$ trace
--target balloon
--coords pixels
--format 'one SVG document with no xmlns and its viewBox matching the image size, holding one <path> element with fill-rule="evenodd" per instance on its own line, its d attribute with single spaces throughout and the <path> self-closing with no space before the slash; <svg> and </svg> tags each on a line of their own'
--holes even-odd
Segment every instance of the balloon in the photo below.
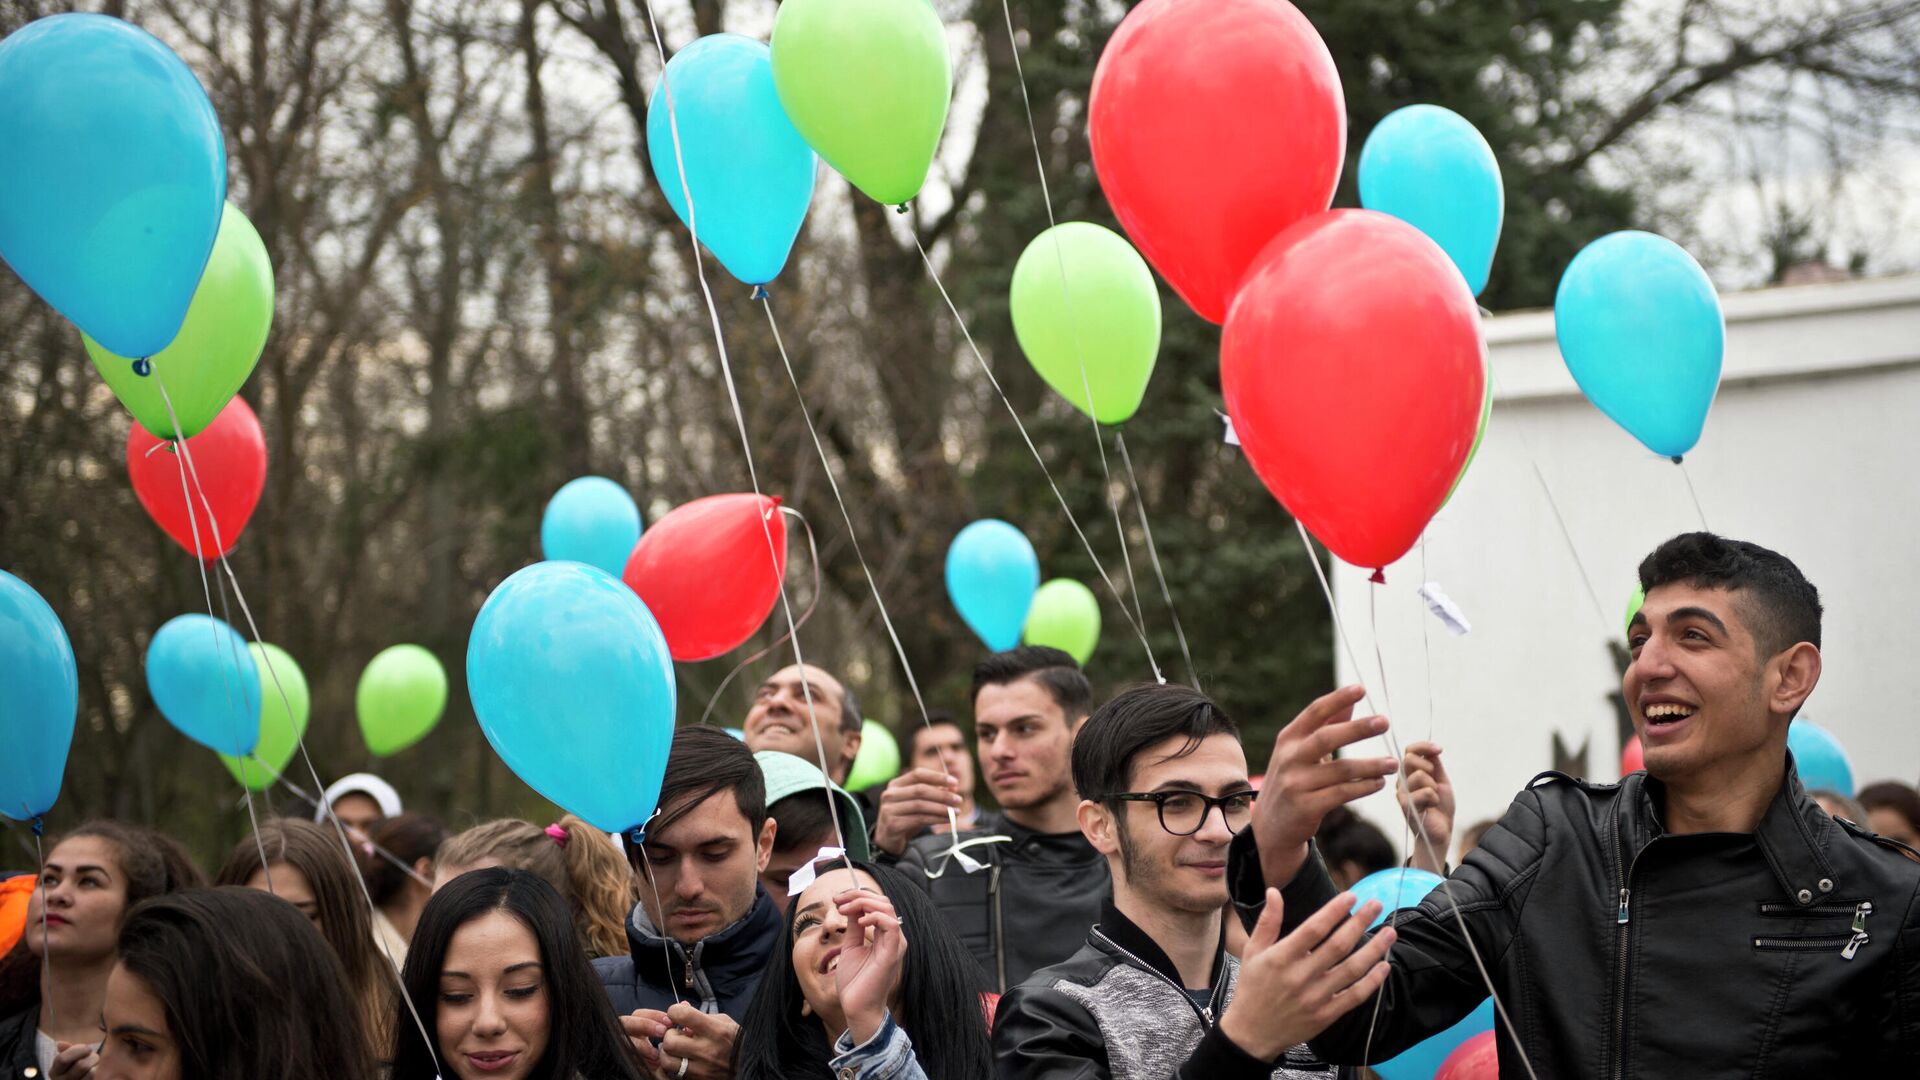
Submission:
<svg viewBox="0 0 1920 1080">
<path fill-rule="evenodd" d="M 272 266 L 259 235 L 241 211 L 228 202 L 213 249 L 179 332 L 170 345 L 151 356 L 148 375 L 135 373 L 136 360 L 113 353 L 83 333 L 83 344 L 99 373 L 144 429 L 167 438 L 191 437 L 207 427 L 243 385 L 261 356 L 272 321 L 275 294 Z M 160 393 L 162 380 L 178 424 L 177 428 Z"/>
<path fill-rule="evenodd" d="M 1638 735 L 1629 737 L 1621 752 L 1620 772 L 1622 777 L 1645 768 L 1644 748 Z"/>
<path fill-rule="evenodd" d="M 1462 1020 L 1387 1061 L 1371 1067 L 1381 1080 L 1436 1080 L 1448 1074 L 1444 1071 L 1462 1049 L 1475 1044 L 1475 1040 L 1484 1039 L 1488 1052 L 1486 1068 L 1497 1069 L 1497 1058 L 1493 1049 L 1495 1012 L 1491 998 L 1486 998 Z M 1497 1077 L 1496 1071 L 1455 1073 L 1459 1077 Z"/>
<path fill-rule="evenodd" d="M 859 791 L 886 783 L 899 774 L 901 766 L 901 753 L 895 737 L 885 726 L 872 719 L 864 719 L 862 727 L 862 738 L 859 749 L 851 766 L 845 788 L 850 791 Z"/>
<path fill-rule="evenodd" d="M 1499 1075 L 1497 1042 L 1495 1034 L 1490 1028 L 1465 1040 L 1448 1056 L 1434 1075 L 1434 1080 L 1498 1080 Z M 1483 1006 L 1491 1011 L 1491 999 Z"/>
<path fill-rule="evenodd" d="M 1124 238 L 1100 225 L 1068 221 L 1044 231 L 1029 244 L 1016 264 L 1010 286 L 1010 311 L 1016 335 L 1030 363 L 1049 385 L 1083 413 L 1109 424 L 1123 423 L 1138 409 L 1154 367 L 1160 342 L 1161 310 L 1157 288 L 1147 264 Z"/>
<path fill-rule="evenodd" d="M 618 483 L 604 477 L 590 476 L 575 479 L 562 486 L 546 507 L 541 524 L 541 547 L 546 559 L 583 562 L 619 576 L 642 532 L 641 514 L 632 497 Z"/>
<path fill-rule="evenodd" d="M 1358 182 L 1361 205 L 1408 221 L 1434 240 L 1455 264 L 1475 296 L 1485 290 L 1500 232 L 1504 213 L 1504 194 L 1499 165 L 1487 141 L 1470 122 L 1450 110 L 1428 103 L 1399 108 L 1383 119 L 1368 136 L 1359 159 Z"/>
<path fill-rule="evenodd" d="M 1382 568 L 1409 550 L 1463 469 L 1485 401 L 1486 360 L 1477 307 L 1452 263 L 1423 233 L 1396 218 L 1366 210 L 1337 210 L 1311 218 L 1280 234 L 1260 257 L 1228 316 L 1221 348 L 1221 379 L 1228 412 L 1247 457 L 1270 491 L 1335 554 L 1356 566 Z"/>
<path fill-rule="evenodd" d="M 293 658 L 277 645 L 255 642 L 247 646 L 256 669 L 261 695 L 258 707 L 259 738 L 252 754 L 244 758 L 222 753 L 217 755 L 231 774 L 248 790 L 257 792 L 269 789 L 289 763 L 306 729 L 310 713 L 310 692 L 305 676 Z"/>
<path fill-rule="evenodd" d="M 746 284 L 763 285 L 779 275 L 800 232 L 815 185 L 816 157 L 782 107 L 776 90 L 768 45 L 737 34 L 723 33 L 702 37 L 675 53 L 649 102 L 647 122 L 648 151 L 652 170 L 677 216 L 690 224 L 681 168 L 693 193 L 698 237 L 732 275 Z M 671 117 L 660 97 L 661 84 L 671 92 Z"/>
<path fill-rule="evenodd" d="M 219 230 L 226 187 L 226 154 L 218 120 L 203 88 L 180 58 L 157 39 L 125 21 L 97 14 L 62 14 L 34 21 L 0 42 L 0 169 L 0 256 L 47 303 L 107 348 L 124 356 L 144 357 L 161 351 L 179 332 Z"/>
<path fill-rule="evenodd" d="M 185 614 L 169 620 L 154 634 L 146 653 L 146 680 L 157 707 L 170 723 L 188 737 L 217 752 L 241 756 L 252 753 L 259 739 L 260 687 L 257 669 L 241 636 L 225 622 L 200 614 Z"/>
<path fill-rule="evenodd" d="M 964 621 L 992 651 L 1005 651 L 1017 645 L 1039 582 L 1038 558 L 1026 537 L 1015 526 L 996 519 L 983 519 L 965 526 L 950 544 L 945 563 L 945 581 L 950 598 Z"/>
<path fill-rule="evenodd" d="M 1788 745 L 1803 786 L 1808 790 L 1827 790 L 1849 797 L 1855 795 L 1854 779 L 1850 759 L 1839 739 L 1826 729 L 1806 719 L 1794 719 L 1789 726 Z"/>
<path fill-rule="evenodd" d="M 1724 346 L 1724 321 L 1715 288 L 1697 262 L 1679 245 L 1651 233 L 1622 230 L 1592 242 L 1576 256 L 1559 283 L 1555 303 L 1555 330 L 1561 355 L 1584 394 L 1608 416 L 1654 452 L 1677 460 L 1696 445 L 1719 384 Z"/>
<path fill-rule="evenodd" d="M 178 456 L 179 450 L 134 424 L 129 433 L 127 456 L 129 476 L 138 499 L 157 525 L 185 550 L 209 561 L 232 551 L 255 510 L 264 487 L 267 463 L 263 432 L 257 418 L 243 398 L 235 396 L 205 430 L 185 441 L 192 460 L 190 469 Z M 182 488 L 181 469 L 187 468 L 187 491 L 192 493 L 191 505 Z"/>
<path fill-rule="evenodd" d="M 1466 459 L 1443 501 L 1443 506 L 1449 503 L 1463 481 L 1474 460 L 1483 441 L 1490 418 L 1493 401 L 1493 389 L 1489 362 L 1486 367 L 1484 395 L 1477 429 Z"/>
<path fill-rule="evenodd" d="M 745 642 L 767 619 L 779 597 L 786 567 L 786 529 L 778 498 L 742 493 L 702 497 L 671 510 L 642 536 L 625 565 L 623 579 L 644 602 L 666 638 L 675 661 L 698 661 L 720 656 Z"/>
<path fill-rule="evenodd" d="M 742 742 L 745 742 L 745 734 L 743 728 L 729 727 L 724 729 L 726 733 Z"/>
<path fill-rule="evenodd" d="M 1490 998 L 1457 1024 L 1417 1044 L 1394 1058 L 1372 1067 L 1385 1080 L 1426 1080 L 1448 1053 L 1475 1032 L 1491 1030 L 1493 1022 L 1492 1004 Z M 1429 871 L 1413 868 L 1392 868 L 1368 875 L 1352 886 L 1356 908 L 1369 900 L 1377 900 L 1383 909 L 1372 921 L 1369 928 L 1380 926 L 1397 909 L 1415 907 L 1442 883 L 1442 877 Z"/>
<path fill-rule="evenodd" d="M 45 814 L 58 799 L 77 714 L 77 666 L 68 637 L 56 613 L 35 590 L 13 575 L 0 570 L 0 673 L 0 744 L 7 748 L 0 756 L 0 814 L 24 822 Z"/>
<path fill-rule="evenodd" d="M 1128 236 L 1179 295 L 1204 319 L 1221 324 L 1243 278 L 1268 241 L 1299 220 L 1328 208 L 1338 181 L 1346 145 L 1346 118 L 1339 74 L 1326 46 L 1305 16 L 1284 0 L 1146 0 L 1127 14 L 1100 56 L 1091 88 L 1089 126 L 1093 163 L 1106 196 Z"/>
<path fill-rule="evenodd" d="M 418 645 L 402 644 L 388 647 L 376 655 L 362 672 L 356 691 L 356 711 L 361 729 L 370 752 L 379 757 L 389 756 L 415 744 L 436 726 L 444 711 L 448 694 L 448 681 L 444 668 L 432 652 Z"/>
<path fill-rule="evenodd" d="M 641 599 L 615 577 L 584 563 L 547 561 L 518 570 L 494 590 L 476 617 L 467 652 L 467 676 L 475 714 L 489 743 L 516 775 L 546 798 L 604 831 L 620 831 L 644 823 L 654 811 L 675 725 L 676 680 L 666 638 Z"/>
<path fill-rule="evenodd" d="M 771 64 L 780 102 L 807 143 L 856 187 L 880 203 L 897 206 L 913 198 L 923 185 L 944 127 L 953 85 L 944 24 L 926 0 L 787 0 L 779 5 L 771 38 Z"/>
<path fill-rule="evenodd" d="M 1349 890 L 1355 895 L 1354 909 L 1371 899 L 1381 902 L 1382 910 L 1370 924 L 1370 928 L 1379 926 L 1397 909 L 1415 907 L 1433 890 L 1441 885 L 1441 876 L 1422 869 L 1401 867 L 1378 871 L 1363 878 Z"/>
<path fill-rule="evenodd" d="M 1077 663 L 1084 666 L 1092 654 L 1098 641 L 1101 624 L 1098 601 L 1093 592 L 1077 580 L 1061 578 L 1047 581 L 1035 592 L 1024 625 L 1023 640 L 1026 644 L 1056 647 L 1072 655 Z"/>
</svg>

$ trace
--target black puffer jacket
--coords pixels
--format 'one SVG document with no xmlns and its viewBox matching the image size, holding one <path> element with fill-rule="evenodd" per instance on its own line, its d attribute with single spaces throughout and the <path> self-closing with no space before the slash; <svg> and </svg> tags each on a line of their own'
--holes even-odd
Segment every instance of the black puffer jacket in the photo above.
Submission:
<svg viewBox="0 0 1920 1080">
<path fill-rule="evenodd" d="M 591 962 L 616 1013 L 623 1016 L 641 1008 L 664 1011 L 677 1001 L 688 1001 L 708 1013 L 721 1013 L 740 1021 L 781 937 L 783 915 L 757 883 L 755 900 L 743 918 L 688 947 L 657 932 L 642 907 L 636 903 L 627 923 L 630 955 L 598 958 Z"/>
<path fill-rule="evenodd" d="M 1789 759 L 1786 780 L 1754 834 L 1667 835 L 1660 824 L 1661 784 L 1638 772 L 1616 785 L 1589 784 L 1554 772 L 1537 777 L 1450 877 L 1451 890 L 1539 1077 L 1588 1079 L 1917 1077 L 1920 1073 L 1920 871 L 1900 845 L 1831 818 L 1806 796 Z M 1400 934 L 1370 1047 L 1366 1033 L 1374 1008 L 1363 1002 L 1311 1043 L 1334 1062 L 1383 1061 L 1459 1020 L 1487 995 L 1441 888 L 1392 919 Z M 1316 852 L 1283 891 L 1285 932 L 1337 893 Z M 1263 882 L 1251 829 L 1230 848 L 1231 887 L 1244 919 L 1257 915 Z M 1501 1076 L 1527 1076 L 1510 1031 L 1498 1024 Z"/>
</svg>

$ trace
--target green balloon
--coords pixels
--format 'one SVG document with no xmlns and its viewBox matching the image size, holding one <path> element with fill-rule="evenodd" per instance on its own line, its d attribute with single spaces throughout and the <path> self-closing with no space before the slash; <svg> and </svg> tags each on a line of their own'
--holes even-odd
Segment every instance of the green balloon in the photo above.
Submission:
<svg viewBox="0 0 1920 1080">
<path fill-rule="evenodd" d="M 779 5 L 770 45 L 774 81 L 781 104 L 803 138 L 822 158 L 868 196 L 889 206 L 913 199 L 923 185 L 944 128 L 952 90 L 952 77 L 944 24 L 926 0 L 787 0 Z"/>
<path fill-rule="evenodd" d="M 1098 601 L 1092 591 L 1079 581 L 1063 578 L 1051 580 L 1041 585 L 1034 595 L 1023 633 L 1025 644 L 1056 647 L 1073 656 L 1077 663 L 1084 665 L 1094 652 L 1099 636 L 1101 624 Z"/>
<path fill-rule="evenodd" d="M 845 788 L 850 791 L 857 791 L 888 782 L 899 774 L 901 766 L 900 750 L 892 733 L 883 725 L 872 719 L 865 719 L 863 723 L 861 744 L 850 770 Z"/>
<path fill-rule="evenodd" d="M 116 355 L 82 333 L 84 346 L 105 381 L 144 429 L 162 439 L 193 437 L 210 424 L 245 382 L 261 356 L 272 321 L 275 293 L 272 266 L 258 232 L 233 204 L 226 203 L 213 249 L 175 340 L 150 358 L 151 373 L 143 376 L 134 372 L 135 359 Z M 175 427 L 159 389 L 162 379 L 179 423 Z"/>
<path fill-rule="evenodd" d="M 432 653 L 418 645 L 404 644 L 390 647 L 375 656 L 363 672 L 356 691 L 356 710 L 365 741 L 373 755 L 386 757 L 415 744 L 434 728 L 443 713 L 448 693 L 448 681 L 442 665 Z"/>
<path fill-rule="evenodd" d="M 1629 628 L 1644 604 L 1646 598 L 1644 588 L 1637 584 L 1628 604 L 1623 625 Z"/>
<path fill-rule="evenodd" d="M 1487 375 L 1484 380 L 1483 407 L 1479 418 L 1477 430 L 1467 458 L 1442 503 L 1443 507 L 1449 502 L 1463 481 L 1475 458 L 1484 438 L 1490 418 L 1493 401 L 1493 388 L 1490 369 L 1490 360 L 1482 359 L 1487 369 Z"/>
<path fill-rule="evenodd" d="M 296 661 L 277 645 L 253 643 L 247 646 L 256 666 L 262 695 L 258 741 L 252 754 L 245 758 L 224 754 L 217 755 L 230 773 L 250 791 L 263 791 L 271 786 L 290 761 L 307 726 L 310 713 L 310 695 L 307 681 Z"/>
<path fill-rule="evenodd" d="M 1145 261 L 1125 239 L 1105 227 L 1086 222 L 1066 222 L 1045 230 L 1028 245 L 1015 266 L 1010 289 L 1010 311 L 1017 338 L 1030 363 L 1045 381 L 1079 410 L 1106 424 L 1122 423 L 1137 411 L 1152 373 L 1160 343 L 1162 315 L 1157 287 Z"/>
</svg>

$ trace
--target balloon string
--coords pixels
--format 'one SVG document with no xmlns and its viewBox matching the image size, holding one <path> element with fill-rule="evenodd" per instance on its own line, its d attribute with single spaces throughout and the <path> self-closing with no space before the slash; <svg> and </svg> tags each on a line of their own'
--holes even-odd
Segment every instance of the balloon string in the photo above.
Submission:
<svg viewBox="0 0 1920 1080">
<path fill-rule="evenodd" d="M 1685 482 L 1686 488 L 1700 522 L 1702 530 L 1712 532 L 1709 525 L 1689 472 L 1684 461 L 1679 458 L 1674 458 L 1675 462 Z"/>
<path fill-rule="evenodd" d="M 1428 711 L 1427 741 L 1433 741 L 1436 726 L 1435 704 L 1428 625 L 1429 619 L 1420 618 L 1423 653 L 1425 665 Z M 1421 564 L 1421 578 L 1423 585 L 1430 582 L 1427 567 L 1427 535 L 1423 530 L 1419 543 L 1419 549 Z"/>
<path fill-rule="evenodd" d="M 648 23 L 661 67 L 660 91 L 665 100 L 677 174 L 686 205 L 686 221 L 697 279 L 707 308 L 726 391 L 739 435 L 752 488 L 756 497 L 763 499 L 747 430 L 715 301 L 704 271 L 704 262 L 698 236 L 695 202 L 687 176 L 664 45 L 651 0 L 644 0 Z M 831 781 L 831 772 L 825 751 L 797 631 L 798 627 L 780 570 L 781 562 L 765 512 L 761 514 L 761 523 L 797 665 L 802 669 L 799 679 L 821 771 Z M 837 804 L 830 787 L 821 789 L 829 809 L 837 843 L 843 851 L 847 847 Z"/>
<path fill-rule="evenodd" d="M 53 1005 L 54 998 L 48 923 L 49 918 L 50 898 L 46 883 L 45 860 L 42 842 L 43 820 L 36 817 L 33 831 L 38 881 L 37 886 L 41 894 L 42 912 L 41 926 L 42 938 L 42 997 L 49 1028 L 57 1026 Z"/>
<path fill-rule="evenodd" d="M 272 783 L 277 783 L 287 788 L 290 794 L 311 807 L 317 808 L 321 805 L 320 800 L 283 774 L 255 755 L 250 755 L 244 761 L 247 765 L 259 767 L 266 773 Z M 433 880 L 421 874 L 399 856 L 368 838 L 360 843 L 361 848 L 391 864 L 421 885 L 431 886 Z"/>
<path fill-rule="evenodd" d="M 1127 472 L 1148 553 L 1175 631 L 1176 637 L 1195 689 L 1203 689 L 1191 654 L 1183 627 L 1177 613 L 1149 524 L 1143 494 L 1122 433 L 1115 431 L 1115 442 Z"/>
<path fill-rule="evenodd" d="M 670 944 L 673 940 L 663 925 L 655 928 L 663 943 L 661 953 L 666 983 L 677 1001 L 692 1003 L 680 992 L 679 985 L 674 979 Z M 658 889 L 653 868 L 643 843 L 635 846 L 639 852 L 643 871 L 642 875 L 654 897 L 661 922 L 665 922 L 665 908 Z"/>
<path fill-rule="evenodd" d="M 1143 627 L 1134 617 L 1111 577 L 1103 566 L 1017 412 L 996 378 L 941 279 L 928 252 L 915 232 L 914 241 L 931 278 L 962 334 L 971 353 L 993 389 L 1005 406 L 1023 440 L 1045 476 L 1062 510 L 1127 621 L 1141 641 L 1156 681 L 1162 684 L 1166 681 L 1155 659 Z"/>
<path fill-rule="evenodd" d="M 1472 938 L 1453 890 L 1450 876 L 1441 876 L 1441 888 L 1445 895 L 1457 929 L 1473 960 L 1501 1022 L 1505 1024 L 1515 1048 L 1531 1080 L 1539 1080 L 1521 1041 L 1518 1031 L 1496 989 L 1485 962 Z M 1324 596 L 1340 642 L 1361 686 L 1364 701 L 1367 693 L 1356 657 L 1310 535 L 1296 517 L 1295 523 Z M 1382 736 L 1395 760 L 1402 760 L 1404 755 L 1390 726 Z M 1433 866 L 1444 866 L 1423 830 L 1418 835 Z M 1376 1001 L 1376 1016 L 1379 1005 Z"/>
<path fill-rule="evenodd" d="M 227 558 L 216 520 L 193 461 L 187 439 L 179 439 L 176 444 L 179 459 L 207 511 L 219 563 L 233 587 L 235 600 L 243 612 L 253 642 L 264 646 L 265 642 L 238 580 Z M 317 790 L 325 790 L 305 744 L 303 732 L 295 722 L 290 700 L 268 650 L 262 648 L 261 656 L 295 736 L 297 748 Z M 406 1007 L 439 1074 L 440 1066 L 433 1039 L 400 977 L 400 964 L 394 956 L 389 943 L 382 937 L 379 945 L 388 960 L 398 998 Z M 330 804 L 325 804 L 325 817 L 332 824 L 350 865 L 359 865 L 344 825 L 334 813 Z M 153 376 L 175 433 L 181 430 L 170 396 L 156 370 Z M 362 875 L 357 872 L 352 875 L 372 918 L 378 913 Z M 200 563 L 204 587 L 206 560 L 197 558 Z M 200 554 L 197 527 L 195 533 L 196 557 Z M 189 497 L 188 508 L 192 526 L 192 503 Z M 256 843 L 260 839 L 256 823 Z"/>
<path fill-rule="evenodd" d="M 270 895 L 278 895 L 274 886 L 270 865 L 259 832 L 259 825 L 252 790 L 246 783 L 247 761 L 253 754 L 249 751 L 247 757 L 238 758 L 241 762 L 243 795 L 259 857 L 266 888 Z M 225 582 L 216 575 L 214 580 L 219 596 L 222 622 L 231 627 L 231 618 Z M 233 657 L 232 637 L 225 635 L 217 635 L 223 642 L 228 656 Z M 238 671 L 238 659 L 233 658 Z M 213 515 L 209 507 L 209 520 Z M 258 736 L 256 732 L 256 749 Z"/>
<path fill-rule="evenodd" d="M 1076 360 L 1081 378 L 1084 400 L 1102 471 L 1102 492 L 1111 512 L 1133 603 L 1136 628 L 1145 626 L 1145 618 L 1114 483 L 1106 453 L 1095 398 L 1092 390 L 1063 251 L 1057 237 L 1050 236 L 1068 322 L 1072 328 Z M 1002 4 L 1029 134 L 1050 229 L 1056 226 L 1044 161 L 1016 34 L 1007 0 Z M 1148 647 L 1149 660 L 1159 682 L 1165 683 Z M 1145 520 L 1144 505 L 1139 505 L 1143 525 Z M 1134 490 L 1137 504 L 1139 495 L 1137 482 Z"/>
<path fill-rule="evenodd" d="M 804 515 L 791 507 L 781 506 L 781 512 L 799 520 L 806 535 L 814 580 L 814 588 L 807 605 L 798 618 L 797 625 L 804 626 L 818 607 L 822 584 L 822 575 L 813 532 Z M 712 693 L 700 719 L 702 725 L 706 724 L 720 697 L 735 677 L 753 664 L 763 659 L 786 642 L 789 635 L 783 631 L 773 642 L 742 660 L 731 669 Z"/>
<path fill-rule="evenodd" d="M 800 411 L 848 533 L 850 544 L 870 589 L 879 615 L 907 680 L 925 730 L 931 732 L 930 716 L 910 662 L 893 624 L 871 568 L 862 551 L 854 524 L 812 417 L 776 319 L 768 292 L 763 288 L 757 291 L 778 351 L 793 388 Z M 957 846 L 960 831 L 956 810 L 950 805 L 947 810 L 953 845 Z M 941 755 L 941 771 L 948 781 L 955 780 Z"/>
</svg>

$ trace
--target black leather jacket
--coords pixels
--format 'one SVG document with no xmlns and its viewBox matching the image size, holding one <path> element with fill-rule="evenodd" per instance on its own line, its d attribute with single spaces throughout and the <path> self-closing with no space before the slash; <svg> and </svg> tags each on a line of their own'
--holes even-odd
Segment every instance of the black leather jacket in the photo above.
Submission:
<svg viewBox="0 0 1920 1080">
<path fill-rule="evenodd" d="M 38 1006 L 34 1006 L 0 1021 L 0 1080 L 38 1076 L 37 1041 Z"/>
<path fill-rule="evenodd" d="M 1080 833 L 1044 834 L 1022 828 L 998 814 L 982 814 L 976 829 L 961 838 L 967 841 L 994 835 L 1008 836 L 1008 841 L 967 848 L 966 853 L 986 866 L 970 874 L 944 854 L 953 842 L 949 835 L 928 833 L 912 840 L 897 865 L 911 879 L 924 885 L 952 927 L 982 965 L 995 991 L 1004 992 L 1026 980 L 1034 971 L 1072 956 L 1098 919 L 1112 889 L 1107 861 Z M 937 878 L 923 873 L 931 866 Z"/>
<path fill-rule="evenodd" d="M 1906 858 L 1904 846 L 1831 818 L 1806 796 L 1789 759 L 1785 781 L 1754 834 L 1665 834 L 1660 822 L 1661 784 L 1640 772 L 1615 785 L 1590 784 L 1554 772 L 1538 776 L 1449 878 L 1450 888 L 1533 1067 L 1543 1079 L 1920 1077 L 1920 865 Z M 1443 889 L 1438 889 L 1392 918 L 1399 935 L 1370 1047 L 1366 1037 L 1373 1006 L 1363 1002 L 1311 1043 L 1334 1062 L 1383 1061 L 1459 1020 L 1487 995 Z M 1316 852 L 1283 891 L 1285 932 L 1337 892 Z M 1252 829 L 1230 847 L 1230 881 L 1244 920 L 1257 915 L 1263 882 Z M 1511 1031 L 1497 1026 L 1501 1076 L 1527 1076 Z"/>
</svg>

